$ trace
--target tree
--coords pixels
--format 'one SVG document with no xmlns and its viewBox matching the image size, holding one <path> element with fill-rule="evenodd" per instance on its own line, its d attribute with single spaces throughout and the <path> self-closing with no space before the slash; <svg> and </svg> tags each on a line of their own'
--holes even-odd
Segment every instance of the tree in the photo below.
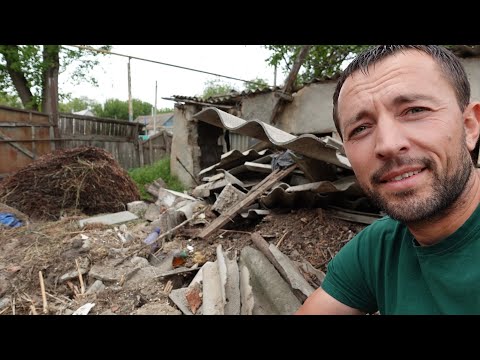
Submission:
<svg viewBox="0 0 480 360">
<path fill-rule="evenodd" d="M 124 101 L 117 99 L 107 99 L 103 106 L 96 107 L 92 108 L 97 116 L 102 117 L 128 121 L 129 117 L 128 106 L 128 101 Z M 150 103 L 144 102 L 138 99 L 132 99 L 133 119 L 139 116 L 144 115 L 151 115 L 152 109 L 153 107 Z"/>
<path fill-rule="evenodd" d="M 83 96 L 79 98 L 74 98 L 71 100 L 65 103 L 60 103 L 59 106 L 59 111 L 61 112 L 70 113 L 87 109 L 93 110 L 98 108 L 99 105 L 101 109 L 101 105 L 96 101 L 88 98 L 88 97 Z M 96 114 L 94 110 L 93 112 Z"/>
<path fill-rule="evenodd" d="M 20 99 L 19 100 L 18 96 L 12 95 L 10 95 L 1 91 L 0 92 L 0 105 L 10 106 L 11 107 L 18 108 L 22 108 L 22 105 Z"/>
<path fill-rule="evenodd" d="M 250 91 L 267 88 L 269 87 L 267 80 L 258 77 L 249 81 L 252 81 L 248 83 L 245 83 L 244 88 L 245 86 L 245 90 Z M 254 83 L 250 83 L 255 81 L 255 85 Z"/>
<path fill-rule="evenodd" d="M 76 63 L 76 67 L 71 76 L 72 81 L 77 84 L 82 80 L 96 84 L 95 79 L 89 75 L 91 69 L 98 64 L 97 53 L 88 50 L 68 49 L 60 45 L 0 45 L 0 88 L 7 94 L 18 94 L 24 108 L 39 111 L 48 112 L 52 111 L 52 104 L 58 101 L 58 75 L 71 65 Z M 112 46 L 101 46 L 101 50 L 110 50 Z"/>
<path fill-rule="evenodd" d="M 367 45 L 316 45 L 311 48 L 308 55 L 303 64 L 297 78 L 297 83 L 306 82 L 316 78 L 325 78 L 332 77 L 341 72 L 344 62 L 352 59 L 357 54 L 369 46 Z M 266 45 L 265 48 L 273 53 L 267 60 L 270 65 L 280 67 L 286 75 L 289 72 L 301 48 L 301 45 Z"/>
<path fill-rule="evenodd" d="M 213 79 L 215 80 L 209 80 L 205 82 L 205 87 L 203 92 L 200 96 L 201 98 L 206 99 L 207 99 L 213 96 L 230 95 L 233 91 L 237 91 L 233 86 L 218 79 Z"/>
</svg>

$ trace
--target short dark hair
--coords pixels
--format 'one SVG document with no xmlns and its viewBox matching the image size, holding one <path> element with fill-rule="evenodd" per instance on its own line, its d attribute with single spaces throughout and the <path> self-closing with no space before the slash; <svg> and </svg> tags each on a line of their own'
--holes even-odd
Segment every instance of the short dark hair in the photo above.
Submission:
<svg viewBox="0 0 480 360">
<path fill-rule="evenodd" d="M 368 49 L 358 55 L 347 67 L 342 73 L 337 83 L 333 98 L 333 119 L 337 130 L 341 138 L 344 139 L 339 125 L 338 112 L 338 100 L 340 91 L 347 78 L 355 72 L 361 70 L 364 74 L 368 74 L 368 67 L 391 55 L 408 50 L 417 50 L 425 53 L 431 56 L 439 65 L 446 76 L 447 80 L 451 83 L 455 90 L 458 104 L 463 112 L 470 102 L 470 85 L 465 70 L 458 57 L 449 50 L 444 47 L 436 45 L 379 45 Z"/>
</svg>

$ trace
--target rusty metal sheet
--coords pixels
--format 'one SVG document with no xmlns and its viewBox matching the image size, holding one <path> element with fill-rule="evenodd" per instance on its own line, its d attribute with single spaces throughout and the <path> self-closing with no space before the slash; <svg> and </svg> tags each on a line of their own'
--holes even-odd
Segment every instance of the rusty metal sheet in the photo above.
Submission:
<svg viewBox="0 0 480 360">
<path fill-rule="evenodd" d="M 231 131 L 249 136 L 260 140 L 269 142 L 277 146 L 288 149 L 311 158 L 324 161 L 347 169 L 351 169 L 348 159 L 337 150 L 332 147 L 332 142 L 323 138 L 319 138 L 311 134 L 296 136 L 260 121 L 256 120 L 246 121 L 242 119 L 215 108 L 209 107 L 197 113 L 193 117 L 201 121 L 206 122 L 215 126 L 225 128 Z"/>
</svg>

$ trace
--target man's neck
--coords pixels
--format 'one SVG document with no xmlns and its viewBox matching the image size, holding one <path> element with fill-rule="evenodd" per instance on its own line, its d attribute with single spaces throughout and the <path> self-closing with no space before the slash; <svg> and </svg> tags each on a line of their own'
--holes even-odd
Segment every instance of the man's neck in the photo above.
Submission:
<svg viewBox="0 0 480 360">
<path fill-rule="evenodd" d="M 464 191 L 457 200 L 455 204 L 449 212 L 444 216 L 437 220 L 412 224 L 407 224 L 407 226 L 419 244 L 423 246 L 433 245 L 453 233 L 462 226 L 465 222 L 473 213 L 476 209 L 480 201 L 480 170 L 477 169 L 473 171 Z"/>
</svg>

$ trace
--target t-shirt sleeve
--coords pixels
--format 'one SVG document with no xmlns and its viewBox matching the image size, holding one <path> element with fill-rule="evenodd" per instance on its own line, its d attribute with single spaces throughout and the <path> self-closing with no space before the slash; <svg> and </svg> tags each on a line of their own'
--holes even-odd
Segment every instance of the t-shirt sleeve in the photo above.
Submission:
<svg viewBox="0 0 480 360">
<path fill-rule="evenodd" d="M 370 260 L 366 236 L 365 232 L 359 234 L 346 244 L 328 264 L 326 276 L 322 284 L 322 288 L 330 295 L 342 303 L 353 308 L 370 313 L 377 311 L 378 306 L 372 288 L 368 283 L 367 273 L 369 273 L 367 268 Z"/>
</svg>

